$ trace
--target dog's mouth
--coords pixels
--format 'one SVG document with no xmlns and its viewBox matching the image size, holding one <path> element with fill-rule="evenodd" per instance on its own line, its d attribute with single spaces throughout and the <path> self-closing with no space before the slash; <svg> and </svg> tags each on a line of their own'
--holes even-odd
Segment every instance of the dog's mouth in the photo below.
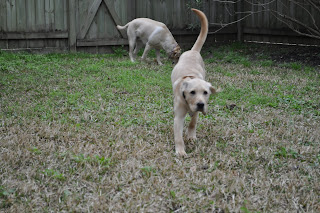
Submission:
<svg viewBox="0 0 320 213">
<path fill-rule="evenodd" d="M 201 114 L 206 115 L 207 114 L 205 110 L 203 109 L 202 110 L 198 110 L 196 111 L 203 113 Z"/>
<path fill-rule="evenodd" d="M 200 111 L 200 113 L 201 111 L 203 115 L 206 115 L 206 113 L 204 110 Z"/>
<path fill-rule="evenodd" d="M 200 102 L 198 103 L 197 104 L 196 111 L 201 112 L 202 112 L 203 115 L 206 115 L 205 104 L 201 102 Z"/>
</svg>

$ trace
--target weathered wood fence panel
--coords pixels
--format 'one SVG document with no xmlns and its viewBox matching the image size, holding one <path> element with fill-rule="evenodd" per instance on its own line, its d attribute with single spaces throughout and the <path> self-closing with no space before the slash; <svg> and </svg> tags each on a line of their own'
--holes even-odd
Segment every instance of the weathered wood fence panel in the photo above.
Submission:
<svg viewBox="0 0 320 213">
<path fill-rule="evenodd" d="M 298 1 L 299 5 L 294 3 L 290 0 L 273 1 L 267 0 L 260 0 L 260 5 L 256 4 L 257 1 L 251 0 L 250 1 L 246 0 L 244 3 L 244 11 L 255 11 L 252 15 L 244 20 L 244 39 L 248 41 L 257 41 L 277 43 L 286 43 L 309 44 L 320 44 L 320 41 L 315 39 L 299 35 L 292 30 L 287 25 L 279 15 L 289 16 L 298 20 L 307 26 L 312 27 L 316 26 L 320 29 L 320 13 L 314 9 L 304 0 Z M 293 24 L 294 28 L 298 29 L 303 32 L 307 30 L 299 24 Z"/>
<path fill-rule="evenodd" d="M 49 47 L 67 49 L 68 47 L 68 18 L 67 14 L 68 10 L 68 2 L 63 0 L 0 0 L 0 12 L 1 16 L 0 25 L 0 48 L 4 49 L 39 48 Z"/>
<path fill-rule="evenodd" d="M 191 0 L 0 0 L 0 49 L 49 49 L 96 52 L 105 52 L 113 45 L 120 45 L 127 44 L 126 33 L 116 30 L 117 23 L 123 25 L 137 17 L 148 17 L 165 23 L 173 33 L 179 43 L 192 43 L 197 35 L 199 24 L 198 18 L 189 9 L 196 8 L 204 11 L 208 18 L 209 24 L 209 31 L 208 42 L 237 40 L 270 42 L 319 44 L 319 40 L 301 36 L 289 29 L 287 25 L 280 21 L 279 17 L 272 11 L 277 11 L 285 15 L 290 15 L 311 26 L 320 26 L 320 14 L 318 10 L 309 8 L 309 12 L 301 7 L 294 4 L 289 0 L 260 0 L 258 5 L 256 0 L 230 0 L 226 1 L 208 0 L 195 1 Z M 236 20 L 249 14 L 242 22 L 237 23 Z M 301 0 L 301 4 L 305 6 L 305 0 Z M 310 14 L 314 17 L 312 20 Z"/>
</svg>

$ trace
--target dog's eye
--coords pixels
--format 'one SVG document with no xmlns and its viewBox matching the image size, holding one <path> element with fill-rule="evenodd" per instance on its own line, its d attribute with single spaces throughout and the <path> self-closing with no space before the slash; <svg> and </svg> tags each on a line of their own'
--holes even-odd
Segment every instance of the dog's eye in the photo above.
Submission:
<svg viewBox="0 0 320 213">
<path fill-rule="evenodd" d="M 209 93 L 206 91 L 204 91 L 204 95 L 207 95 Z"/>
<path fill-rule="evenodd" d="M 195 95 L 197 93 L 195 91 L 191 91 L 190 94 Z"/>
</svg>

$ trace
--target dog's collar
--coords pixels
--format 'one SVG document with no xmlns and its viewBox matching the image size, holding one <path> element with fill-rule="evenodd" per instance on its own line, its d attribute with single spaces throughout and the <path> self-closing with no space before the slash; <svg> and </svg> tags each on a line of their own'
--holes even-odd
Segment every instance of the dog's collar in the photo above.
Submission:
<svg viewBox="0 0 320 213">
<path fill-rule="evenodd" d="M 194 76 L 186 76 L 182 77 L 182 81 L 183 80 L 187 78 L 194 79 L 196 77 Z"/>
</svg>

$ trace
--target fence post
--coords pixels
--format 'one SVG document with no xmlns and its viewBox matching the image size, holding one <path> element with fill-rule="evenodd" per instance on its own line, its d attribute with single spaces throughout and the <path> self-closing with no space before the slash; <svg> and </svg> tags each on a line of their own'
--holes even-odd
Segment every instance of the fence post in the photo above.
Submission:
<svg viewBox="0 0 320 213">
<path fill-rule="evenodd" d="M 237 3 L 237 21 L 238 19 L 237 26 L 237 39 L 239 42 L 243 42 L 244 38 L 243 37 L 243 26 L 241 18 L 242 18 L 243 8 L 244 8 L 243 3 L 244 3 L 243 0 L 238 0 Z"/>
<path fill-rule="evenodd" d="M 69 49 L 71 52 L 75 52 L 76 50 L 76 41 L 77 37 L 76 30 L 76 0 L 69 0 L 68 3 L 69 3 L 68 6 L 69 31 L 68 40 L 69 40 L 68 45 L 69 45 Z"/>
</svg>

